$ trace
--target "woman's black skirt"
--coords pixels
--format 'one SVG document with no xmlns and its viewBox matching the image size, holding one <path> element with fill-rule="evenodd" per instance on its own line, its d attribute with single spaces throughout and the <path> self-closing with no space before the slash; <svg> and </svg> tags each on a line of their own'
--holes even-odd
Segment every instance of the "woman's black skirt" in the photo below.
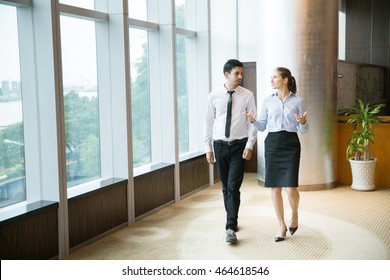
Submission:
<svg viewBox="0 0 390 280">
<path fill-rule="evenodd" d="M 269 132 L 265 140 L 265 187 L 298 187 L 298 178 L 300 158 L 301 146 L 297 133 L 293 132 L 282 131 L 278 132 Z"/>
</svg>

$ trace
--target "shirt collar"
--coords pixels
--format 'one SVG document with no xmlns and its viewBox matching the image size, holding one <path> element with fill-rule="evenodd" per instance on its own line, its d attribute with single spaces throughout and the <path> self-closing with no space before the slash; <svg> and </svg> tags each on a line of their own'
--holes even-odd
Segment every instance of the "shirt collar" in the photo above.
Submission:
<svg viewBox="0 0 390 280">
<path fill-rule="evenodd" d="M 296 96 L 296 94 L 294 94 L 294 93 L 290 91 L 289 96 L 289 97 L 292 96 Z M 274 96 L 278 96 L 277 92 L 275 92 L 271 95 Z"/>
<path fill-rule="evenodd" d="M 241 91 L 241 86 L 237 86 L 233 91 L 237 93 L 240 93 Z M 225 92 L 227 93 L 228 89 L 225 89 L 227 88 L 223 85 L 222 87 Z"/>
</svg>

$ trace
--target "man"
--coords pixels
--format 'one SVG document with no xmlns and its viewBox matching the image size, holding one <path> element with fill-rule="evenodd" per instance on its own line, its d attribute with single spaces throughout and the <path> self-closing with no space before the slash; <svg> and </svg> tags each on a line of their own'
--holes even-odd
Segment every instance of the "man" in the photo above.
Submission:
<svg viewBox="0 0 390 280">
<path fill-rule="evenodd" d="M 238 215 L 240 203 L 240 189 L 244 175 L 245 160 L 251 160 L 253 147 L 256 141 L 257 134 L 256 130 L 243 113 L 247 113 L 251 112 L 256 115 L 256 106 L 253 93 L 247 89 L 241 86 L 243 75 L 243 64 L 234 58 L 226 62 L 224 66 L 223 71 L 226 80 L 223 86 L 211 92 L 208 97 L 204 128 L 204 136 L 206 156 L 208 163 L 212 164 L 216 163 L 221 182 L 225 208 L 227 216 L 225 230 L 226 228 L 226 242 L 232 243 L 237 242 L 237 235 Z M 231 116 L 227 113 L 231 110 Z"/>
</svg>

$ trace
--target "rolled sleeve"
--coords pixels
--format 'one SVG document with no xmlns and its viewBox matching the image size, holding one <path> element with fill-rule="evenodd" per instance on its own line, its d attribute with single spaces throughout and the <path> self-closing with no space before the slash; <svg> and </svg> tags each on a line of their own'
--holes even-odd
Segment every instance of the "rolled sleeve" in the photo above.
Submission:
<svg viewBox="0 0 390 280">
<path fill-rule="evenodd" d="M 298 127 L 299 132 L 303 134 L 307 132 L 309 128 L 309 125 L 307 121 L 306 122 L 305 124 L 299 124 Z"/>
</svg>

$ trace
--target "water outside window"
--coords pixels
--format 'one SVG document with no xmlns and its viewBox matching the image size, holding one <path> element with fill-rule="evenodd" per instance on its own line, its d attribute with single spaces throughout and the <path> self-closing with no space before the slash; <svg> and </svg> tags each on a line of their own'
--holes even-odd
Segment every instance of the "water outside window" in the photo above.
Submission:
<svg viewBox="0 0 390 280">
<path fill-rule="evenodd" d="M 22 99 L 21 84 L 19 62 L 19 49 L 16 8 L 8 6 L 0 5 L 0 27 L 7 26 L 7 28 L 0 28 L 0 37 L 3 41 L 0 45 L 0 123 L 0 208 L 24 201 L 26 198 L 24 140 L 24 136 L 22 106 Z"/>
</svg>

